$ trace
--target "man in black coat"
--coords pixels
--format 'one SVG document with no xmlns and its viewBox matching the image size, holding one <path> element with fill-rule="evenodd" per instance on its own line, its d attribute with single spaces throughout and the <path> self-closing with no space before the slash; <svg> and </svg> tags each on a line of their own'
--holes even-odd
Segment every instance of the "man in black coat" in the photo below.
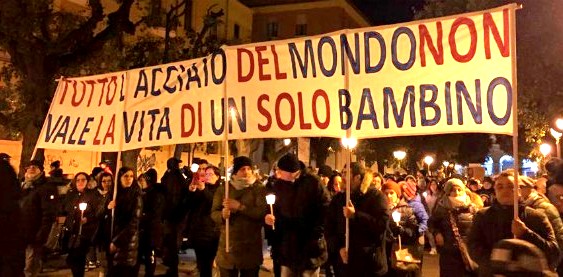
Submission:
<svg viewBox="0 0 563 277">
<path fill-rule="evenodd" d="M 279 177 L 273 185 L 272 191 L 276 196 L 276 202 L 274 206 L 274 215 L 268 214 L 265 218 L 265 223 L 271 226 L 275 225 L 274 235 L 279 238 L 280 252 L 281 276 L 318 276 L 319 268 L 327 259 L 326 243 L 323 233 L 324 220 L 329 202 L 329 196 L 318 177 L 307 173 L 300 174 L 300 162 L 294 154 L 287 154 L 278 161 Z"/>
<path fill-rule="evenodd" d="M 351 169 L 350 192 L 350 202 L 346 205 L 346 193 L 341 193 L 336 195 L 330 203 L 326 226 L 326 233 L 327 239 L 332 248 L 339 249 L 340 259 L 336 272 L 336 276 L 381 276 L 387 273 L 387 261 L 385 251 L 385 232 L 387 228 L 390 216 L 387 201 L 384 194 L 380 191 L 370 187 L 373 176 L 360 164 L 354 161 L 349 168 L 344 169 L 343 176 L 346 176 L 346 171 Z M 345 249 L 345 230 L 346 218 L 349 219 L 350 232 L 349 239 L 349 249 Z"/>
<path fill-rule="evenodd" d="M 26 277 L 33 276 L 37 276 L 41 268 L 41 258 L 43 246 L 47 240 L 52 225 L 55 221 L 56 217 L 58 199 L 56 186 L 49 182 L 45 175 L 43 163 L 37 160 L 31 160 L 26 168 L 25 177 L 21 185 L 22 193 L 20 204 L 22 211 L 22 232 L 25 236 L 26 248 L 26 256 L 25 273 Z"/>
<path fill-rule="evenodd" d="M 161 182 L 165 189 L 165 203 L 163 216 L 164 224 L 163 257 L 163 263 L 168 267 L 167 276 L 178 276 L 178 270 L 179 256 L 178 258 L 179 243 L 178 238 L 181 233 L 181 224 L 186 216 L 187 210 L 186 202 L 188 190 L 188 185 L 185 177 L 181 171 L 179 166 L 182 161 L 175 158 L 170 158 L 167 162 L 167 170 L 161 180 Z"/>
<path fill-rule="evenodd" d="M 551 268 L 555 268 L 559 259 L 559 249 L 553 229 L 547 218 L 544 214 L 533 209 L 521 205 L 518 210 L 519 214 L 517 219 L 513 219 L 513 203 L 514 197 L 513 190 L 517 189 L 512 172 L 504 172 L 499 175 L 494 185 L 496 200 L 491 207 L 484 208 L 477 213 L 474 218 L 473 224 L 468 237 L 468 246 L 470 255 L 479 265 L 479 276 L 493 276 L 490 258 L 494 247 L 496 243 L 504 239 L 516 238 L 530 242 L 544 252 L 549 261 Z"/>
<path fill-rule="evenodd" d="M 0 192 L 0 225 L 0 253 L 0 276 L 20 276 L 23 272 L 25 264 L 25 246 L 20 228 L 21 220 L 21 212 L 19 202 L 21 192 L 16 172 L 10 164 L 8 155 L 0 152 Z"/>
</svg>

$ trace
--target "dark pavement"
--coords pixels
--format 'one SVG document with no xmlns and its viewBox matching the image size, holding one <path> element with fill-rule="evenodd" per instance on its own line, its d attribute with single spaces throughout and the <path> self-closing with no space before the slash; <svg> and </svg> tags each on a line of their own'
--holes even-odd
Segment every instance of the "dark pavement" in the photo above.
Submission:
<svg viewBox="0 0 563 277">
<path fill-rule="evenodd" d="M 44 272 L 39 276 L 72 276 L 71 271 L 67 268 L 63 258 L 49 260 L 44 270 Z M 193 250 L 188 250 L 187 254 L 181 255 L 181 263 L 179 267 L 180 276 L 198 276 L 195 260 L 195 255 Z M 424 258 L 422 276 L 426 276 L 430 277 L 439 276 L 438 259 L 438 255 L 430 255 L 426 254 Z M 272 261 L 267 252 L 265 252 L 263 265 L 260 272 L 260 277 L 265 277 L 274 276 L 271 271 L 272 265 Z M 86 272 L 86 277 L 99 277 L 104 276 L 101 268 Z M 156 274 L 164 274 L 166 269 L 167 268 L 159 263 Z M 141 272 L 138 276 L 143 276 L 143 269 L 141 266 Z M 218 274 L 213 276 L 219 276 Z"/>
</svg>

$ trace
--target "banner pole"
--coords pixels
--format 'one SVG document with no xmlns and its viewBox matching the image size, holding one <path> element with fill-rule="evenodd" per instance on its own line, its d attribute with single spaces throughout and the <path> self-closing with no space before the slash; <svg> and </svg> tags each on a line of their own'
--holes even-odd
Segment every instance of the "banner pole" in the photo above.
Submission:
<svg viewBox="0 0 563 277">
<path fill-rule="evenodd" d="M 228 173 L 229 163 L 229 145 L 228 141 L 229 123 L 229 109 L 227 93 L 227 88 L 226 84 L 228 79 L 226 77 L 223 84 L 223 101 L 224 105 L 223 110 L 224 108 L 223 115 L 224 137 L 223 139 L 225 176 L 225 199 L 229 199 L 229 177 Z M 225 221 L 225 252 L 229 254 L 230 244 L 230 238 L 229 234 L 230 228 L 229 229 L 230 221 L 228 217 Z"/>
<path fill-rule="evenodd" d="M 519 175 L 519 168 L 518 145 L 518 126 L 517 93 L 517 89 L 518 85 L 517 80 L 517 64 L 516 37 L 516 9 L 520 9 L 522 7 L 520 6 L 514 9 L 511 9 L 510 14 L 511 25 L 510 23 L 511 46 L 512 54 L 511 52 L 512 66 L 512 101 L 513 123 L 513 134 L 512 138 L 513 148 L 514 172 L 514 203 L 513 201 L 514 209 L 514 219 L 519 219 L 518 213 L 519 187 L 518 183 Z"/>
<path fill-rule="evenodd" d="M 114 184 L 112 200 L 115 201 L 117 196 L 117 192 L 118 180 L 117 173 L 118 173 L 121 166 L 121 151 L 118 151 L 118 153 L 116 165 L 116 172 L 114 175 Z M 110 235 L 110 239 L 113 239 L 115 212 L 116 205 L 114 205 L 114 207 L 111 212 L 111 224 Z"/>
<path fill-rule="evenodd" d="M 351 147 L 350 143 L 351 137 L 351 128 L 347 128 L 346 133 L 346 138 L 347 136 L 346 143 L 346 165 L 347 169 L 346 174 L 346 200 L 345 207 L 347 207 L 350 200 L 351 178 Z M 345 228 L 346 226 L 345 235 L 345 245 L 346 253 L 349 253 L 349 244 L 350 236 L 349 223 L 350 221 L 348 217 L 346 217 Z M 344 68 L 344 86 L 347 91 L 349 91 L 349 72 L 348 68 L 346 64 L 341 64 Z M 346 119 L 349 120 L 349 118 Z"/>
</svg>

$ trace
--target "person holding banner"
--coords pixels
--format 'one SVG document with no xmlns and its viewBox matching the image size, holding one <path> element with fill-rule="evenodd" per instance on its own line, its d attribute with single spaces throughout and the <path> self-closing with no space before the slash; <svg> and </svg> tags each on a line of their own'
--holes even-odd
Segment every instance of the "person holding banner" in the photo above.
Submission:
<svg viewBox="0 0 563 277">
<path fill-rule="evenodd" d="M 113 235 L 109 244 L 109 250 L 111 257 L 112 264 L 109 266 L 108 277 L 120 277 L 137 276 L 139 273 L 134 270 L 137 263 L 139 238 L 139 228 L 142 212 L 142 199 L 141 190 L 134 176 L 134 171 L 127 167 L 122 167 L 118 172 L 117 197 L 108 204 L 108 209 L 115 209 L 115 213 Z"/>
<path fill-rule="evenodd" d="M 219 187 L 214 195 L 211 216 L 215 223 L 221 227 L 221 232 L 216 260 L 220 270 L 220 277 L 258 277 L 260 266 L 263 260 L 261 231 L 262 227 L 262 222 L 267 210 L 265 198 L 265 187 L 256 178 L 253 172 L 251 159 L 244 156 L 234 158 L 231 178 L 229 182 L 229 196 L 225 199 L 225 186 Z M 229 250 L 226 252 L 226 219 L 229 219 Z"/>
<path fill-rule="evenodd" d="M 490 259 L 492 251 L 496 243 L 504 239 L 515 238 L 527 241 L 533 244 L 543 251 L 549 262 L 550 267 L 555 268 L 559 258 L 559 247 L 553 229 L 545 215 L 531 208 L 523 206 L 518 206 L 518 218 L 514 219 L 513 212 L 514 194 L 513 190 L 516 188 L 512 171 L 504 171 L 497 178 L 494 185 L 496 199 L 491 207 L 487 207 L 477 212 L 474 218 L 472 227 L 470 230 L 468 238 L 468 247 L 470 256 L 479 266 L 479 276 L 493 276 Z"/>
<path fill-rule="evenodd" d="M 342 175 L 346 177 L 346 171 L 350 169 L 350 203 L 346 204 L 346 193 L 338 193 L 331 201 L 326 221 L 326 234 L 328 242 L 334 248 L 339 249 L 340 259 L 336 276 L 363 276 L 367 277 L 382 276 L 387 273 L 387 262 L 385 252 L 384 235 L 387 228 L 390 216 L 386 199 L 382 192 L 371 187 L 373 175 L 364 166 L 357 162 L 353 162 L 350 167 L 343 170 Z M 345 246 L 345 234 L 346 218 L 349 219 L 350 232 L 349 239 L 349 250 Z"/>
<path fill-rule="evenodd" d="M 324 221 L 329 201 L 328 191 L 324 187 L 319 177 L 302 171 L 298 158 L 292 154 L 287 154 L 278 160 L 279 177 L 272 186 L 272 193 L 276 195 L 276 203 L 274 207 L 274 214 L 266 214 L 265 223 L 270 226 L 275 226 L 274 232 L 279 244 L 279 257 L 282 277 L 303 276 L 319 276 L 319 270 L 328 257 L 326 242 L 324 236 Z"/>
</svg>

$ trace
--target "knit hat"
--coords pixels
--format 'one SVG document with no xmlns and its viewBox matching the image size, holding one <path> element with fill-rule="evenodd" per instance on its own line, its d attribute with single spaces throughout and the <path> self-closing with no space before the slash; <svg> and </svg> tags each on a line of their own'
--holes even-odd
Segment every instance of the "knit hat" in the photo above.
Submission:
<svg viewBox="0 0 563 277">
<path fill-rule="evenodd" d="M 321 165 L 319 168 L 318 175 L 321 176 L 328 177 L 332 176 L 333 172 L 332 168 L 330 166 L 326 165 Z"/>
<path fill-rule="evenodd" d="M 252 167 L 252 163 L 251 159 L 245 156 L 238 156 L 240 157 L 236 157 L 233 161 L 233 168 L 232 173 L 233 175 L 237 173 L 241 168 L 245 166 L 249 166 Z"/>
<path fill-rule="evenodd" d="M 519 176 L 519 179 L 518 184 L 520 187 L 535 188 L 534 180 L 532 178 L 525 176 Z"/>
<path fill-rule="evenodd" d="M 167 169 L 179 169 L 179 164 L 183 162 L 181 160 L 174 157 L 172 157 L 167 160 Z"/>
<path fill-rule="evenodd" d="M 7 153 L 0 153 L 0 159 L 3 160 L 9 161 L 11 159 L 11 155 L 10 157 Z"/>
<path fill-rule="evenodd" d="M 416 194 L 417 188 L 415 183 L 405 182 L 406 181 L 403 181 L 399 182 L 399 184 L 402 189 L 403 195 L 404 193 L 405 198 L 410 199 L 414 198 Z"/>
<path fill-rule="evenodd" d="M 300 163 L 298 159 L 295 155 L 291 154 L 287 154 L 283 156 L 283 157 L 279 159 L 278 164 L 277 163 L 279 169 L 288 172 L 292 173 L 296 172 L 301 169 Z"/>
<path fill-rule="evenodd" d="M 453 186 L 457 186 L 463 189 L 465 189 L 466 188 L 462 180 L 456 178 L 452 178 L 447 181 L 444 186 L 444 192 L 446 196 L 449 196 L 453 188 Z"/>
<path fill-rule="evenodd" d="M 381 190 L 381 191 L 390 190 L 388 189 L 394 190 L 398 197 L 400 198 L 402 194 L 401 191 L 401 187 L 394 181 L 390 179 L 389 179 L 382 185 Z"/>
<path fill-rule="evenodd" d="M 30 166 L 34 166 L 38 167 L 42 172 L 44 170 L 44 166 L 42 161 L 36 160 L 31 160 L 28 164 L 27 166 L 29 167 Z"/>
</svg>

